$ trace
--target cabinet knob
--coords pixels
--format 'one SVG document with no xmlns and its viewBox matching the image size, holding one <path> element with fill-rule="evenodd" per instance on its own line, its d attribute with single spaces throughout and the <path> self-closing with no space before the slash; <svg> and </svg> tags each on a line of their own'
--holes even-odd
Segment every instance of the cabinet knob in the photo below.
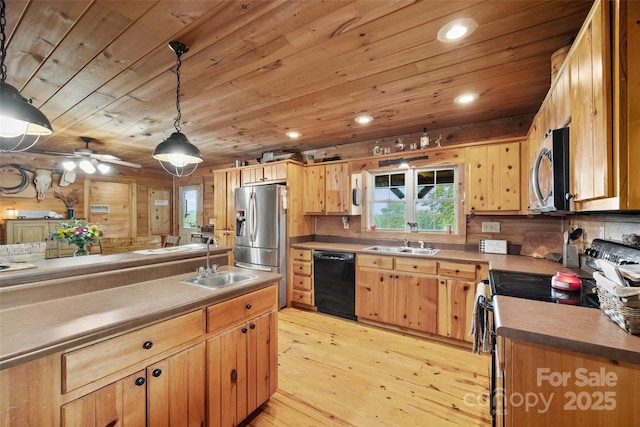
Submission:
<svg viewBox="0 0 640 427">
<path fill-rule="evenodd" d="M 237 381 L 237 373 L 236 369 L 233 369 L 231 372 L 231 378 L 230 378 L 232 383 L 236 383 Z"/>
<path fill-rule="evenodd" d="M 241 332 L 243 333 L 247 333 L 248 329 L 245 327 L 246 328 L 242 328 Z"/>
<path fill-rule="evenodd" d="M 162 373 L 161 369 L 155 369 L 152 371 L 152 375 L 155 377 L 159 377 Z"/>
<path fill-rule="evenodd" d="M 251 309 L 252 307 L 253 306 L 249 303 L 247 303 L 245 307 L 247 308 L 245 309 Z"/>
<path fill-rule="evenodd" d="M 145 378 L 141 377 L 138 377 L 135 381 L 135 385 L 137 386 L 141 386 L 145 384 Z"/>
<path fill-rule="evenodd" d="M 256 325 L 254 324 L 250 324 L 250 329 L 253 329 L 251 330 L 255 329 Z"/>
<path fill-rule="evenodd" d="M 416 269 L 419 267 L 417 265 L 413 265 L 413 268 Z"/>
<path fill-rule="evenodd" d="M 153 342 L 149 341 L 146 341 L 145 343 L 144 341 L 143 348 L 149 350 L 147 349 L 151 349 L 153 346 Z"/>
<path fill-rule="evenodd" d="M 459 269 L 457 269 L 456 268 L 455 273 L 459 273 Z"/>
</svg>

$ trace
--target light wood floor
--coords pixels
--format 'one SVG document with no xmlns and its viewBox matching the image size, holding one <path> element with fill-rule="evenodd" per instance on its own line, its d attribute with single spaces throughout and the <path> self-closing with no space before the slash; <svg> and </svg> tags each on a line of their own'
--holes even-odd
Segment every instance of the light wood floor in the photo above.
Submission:
<svg viewBox="0 0 640 427">
<path fill-rule="evenodd" d="M 490 356 L 473 354 L 470 350 L 400 334 L 322 314 L 288 308 L 279 312 L 279 388 L 267 403 L 244 426 L 262 427 L 267 426 L 357 426 L 361 427 L 394 426 L 490 426 L 488 400 Z"/>
</svg>

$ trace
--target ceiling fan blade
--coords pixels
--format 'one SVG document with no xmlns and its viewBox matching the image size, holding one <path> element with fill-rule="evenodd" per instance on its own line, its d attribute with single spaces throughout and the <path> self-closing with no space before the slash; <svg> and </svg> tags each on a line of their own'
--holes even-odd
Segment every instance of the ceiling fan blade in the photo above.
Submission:
<svg viewBox="0 0 640 427">
<path fill-rule="evenodd" d="M 115 160 L 117 161 L 122 159 L 119 158 L 110 154 L 106 154 L 94 153 L 90 156 L 98 160 L 107 162 Z"/>
<path fill-rule="evenodd" d="M 30 150 L 30 152 L 38 154 L 42 154 L 55 156 L 59 156 L 72 158 L 76 158 L 78 157 L 75 153 L 63 152 L 52 151 L 44 150 Z"/>
<path fill-rule="evenodd" d="M 99 160 L 106 163 L 110 163 L 128 167 L 135 168 L 139 168 L 143 167 L 139 164 L 129 162 L 118 159 L 114 159 L 108 160 L 104 159 L 106 160 Z"/>
</svg>

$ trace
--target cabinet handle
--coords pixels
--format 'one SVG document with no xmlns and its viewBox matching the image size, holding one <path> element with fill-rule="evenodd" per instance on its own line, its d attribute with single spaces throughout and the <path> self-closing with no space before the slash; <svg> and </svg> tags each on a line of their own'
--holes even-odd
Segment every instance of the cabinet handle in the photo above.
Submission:
<svg viewBox="0 0 640 427">
<path fill-rule="evenodd" d="M 463 288 L 464 291 L 468 291 L 469 290 L 469 286 L 467 285 L 466 284 Z"/>
<path fill-rule="evenodd" d="M 247 331 L 248 331 L 246 327 L 244 328 L 242 328 L 241 332 L 243 333 L 247 333 Z"/>
<path fill-rule="evenodd" d="M 413 265 L 413 268 L 416 269 L 419 267 L 417 265 Z"/>
<path fill-rule="evenodd" d="M 141 377 L 138 377 L 135 381 L 135 385 L 137 386 L 141 386 L 145 384 L 145 378 Z"/>
<path fill-rule="evenodd" d="M 456 268 L 455 273 L 459 273 L 459 269 L 457 269 Z"/>
<path fill-rule="evenodd" d="M 146 341 L 145 343 L 144 341 L 143 348 L 149 350 L 147 349 L 151 349 L 153 346 L 153 342 L 149 341 Z"/>
<path fill-rule="evenodd" d="M 253 306 L 249 303 L 247 303 L 245 307 L 247 308 L 245 309 L 251 309 L 252 307 Z"/>
<path fill-rule="evenodd" d="M 152 375 L 155 377 L 159 377 L 162 373 L 161 369 L 155 369 L 152 371 Z"/>
<path fill-rule="evenodd" d="M 237 381 L 237 373 L 236 369 L 233 369 L 231 372 L 231 381 L 232 383 L 236 383 Z"/>
<path fill-rule="evenodd" d="M 250 324 L 250 329 L 253 329 L 251 330 L 255 329 L 256 325 L 254 324 Z"/>
<path fill-rule="evenodd" d="M 375 264 L 373 265 L 377 264 L 377 261 L 373 260 L 375 261 L 372 261 L 372 264 Z"/>
</svg>

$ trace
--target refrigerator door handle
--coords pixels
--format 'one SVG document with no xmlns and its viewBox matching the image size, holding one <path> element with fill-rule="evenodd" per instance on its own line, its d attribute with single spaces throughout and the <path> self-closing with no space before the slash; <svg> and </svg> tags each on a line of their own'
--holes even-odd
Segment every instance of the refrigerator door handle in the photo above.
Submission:
<svg viewBox="0 0 640 427">
<path fill-rule="evenodd" d="M 250 202 L 250 212 L 249 212 L 251 220 L 251 227 L 250 234 L 251 232 L 250 238 L 252 242 L 255 242 L 257 233 L 257 209 L 256 196 L 255 192 L 252 192 Z"/>
<path fill-rule="evenodd" d="M 248 268 L 256 270 L 265 271 L 271 272 L 274 269 L 267 267 L 261 267 L 253 264 L 249 264 L 240 262 L 235 262 L 235 266 L 244 268 Z"/>
</svg>

